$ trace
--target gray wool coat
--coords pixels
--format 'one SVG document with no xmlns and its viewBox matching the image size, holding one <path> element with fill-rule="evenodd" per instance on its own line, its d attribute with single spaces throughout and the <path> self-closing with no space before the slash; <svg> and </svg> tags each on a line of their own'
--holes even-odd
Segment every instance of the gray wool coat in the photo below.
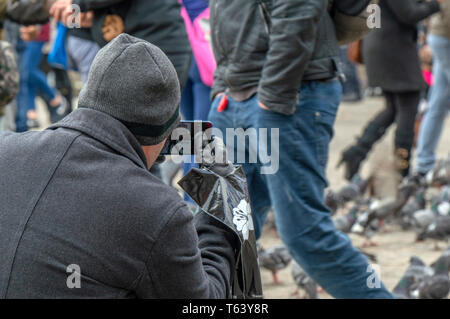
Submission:
<svg viewBox="0 0 450 319">
<path fill-rule="evenodd" d="M 1 133 L 0 138 L 0 298 L 224 298 L 229 296 L 231 275 L 235 260 L 236 236 L 214 219 L 204 213 L 199 214 L 194 218 L 177 192 L 150 174 L 146 168 L 144 154 L 135 137 L 117 120 L 100 112 L 88 109 L 78 109 L 61 122 L 42 132 L 14 133 Z"/>
<path fill-rule="evenodd" d="M 424 89 L 426 85 L 422 74 L 420 60 L 418 54 L 417 42 L 418 34 L 417 24 L 422 20 L 439 11 L 440 7 L 437 1 L 426 2 L 422 0 L 380 0 L 379 4 L 381 9 L 381 28 L 375 29 L 366 36 L 363 41 L 363 59 L 366 66 L 369 83 L 371 87 L 380 87 L 389 92 L 403 92 L 418 91 Z"/>
</svg>

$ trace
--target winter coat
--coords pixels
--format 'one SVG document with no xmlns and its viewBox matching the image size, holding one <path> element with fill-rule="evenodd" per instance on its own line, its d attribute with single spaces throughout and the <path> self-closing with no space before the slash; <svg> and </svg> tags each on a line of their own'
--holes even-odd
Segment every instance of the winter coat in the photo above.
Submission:
<svg viewBox="0 0 450 319">
<path fill-rule="evenodd" d="M 137 140 L 123 124 L 106 114 L 91 109 L 78 109 L 62 121 L 42 132 L 14 133 L 0 133 L 0 298 L 227 298 L 230 294 L 231 269 L 234 269 L 235 251 L 239 244 L 237 236 L 215 219 L 204 213 L 198 214 L 195 219 L 176 190 L 164 184 L 148 171 L 143 150 Z"/>
<path fill-rule="evenodd" d="M 381 28 L 374 30 L 365 37 L 363 41 L 363 57 L 367 70 L 369 85 L 373 87 L 380 87 L 386 91 L 395 92 L 405 92 L 422 90 L 427 86 L 422 75 L 420 59 L 419 60 L 417 44 L 418 36 L 417 24 L 422 20 L 428 17 L 439 10 L 439 3 L 434 0 L 427 2 L 420 0 L 380 0 L 381 18 Z"/>
</svg>

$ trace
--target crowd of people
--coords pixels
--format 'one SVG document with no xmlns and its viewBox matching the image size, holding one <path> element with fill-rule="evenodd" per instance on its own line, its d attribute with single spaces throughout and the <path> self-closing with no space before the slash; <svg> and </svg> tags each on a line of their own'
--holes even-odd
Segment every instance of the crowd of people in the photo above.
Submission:
<svg viewBox="0 0 450 319">
<path fill-rule="evenodd" d="M 246 173 L 255 238 L 260 239 L 269 209 L 274 211 L 278 233 L 292 258 L 319 285 L 335 298 L 393 298 L 385 286 L 369 287 L 367 283 L 369 261 L 334 224 L 324 198 L 329 145 L 334 133 L 333 128 L 341 100 L 353 102 L 365 98 L 356 63 L 348 59 L 350 49 L 358 48 L 370 88 L 381 90 L 386 107 L 369 122 L 355 144 L 343 150 L 341 164 L 345 166 L 345 179 L 353 180 L 376 142 L 395 124 L 395 153 L 397 173 L 403 178 L 421 179 L 434 168 L 436 151 L 450 102 L 450 0 L 378 0 L 382 25 L 355 42 L 345 44 L 336 31 L 336 13 L 356 17 L 375 1 L 335 0 L 152 0 L 38 0 L 49 21 L 38 24 L 15 21 L 8 11 L 10 1 L 2 1 L 3 40 L 1 45 L 0 132 L 0 155 L 0 254 L 0 298 L 31 297 L 174 297 L 183 298 L 230 297 L 238 241 L 228 228 L 204 212 L 193 216 L 188 208 L 194 204 L 187 194 L 183 201 L 172 187 L 155 177 L 164 177 L 164 165 L 155 164 L 167 138 L 181 119 L 209 121 L 226 136 L 226 129 L 268 129 L 269 145 L 258 145 L 267 155 L 278 149 L 279 170 L 271 174 L 262 174 L 265 164 L 258 158 L 255 164 L 247 161 L 252 150 L 246 145 L 245 161 L 229 158 L 234 165 L 241 165 Z M 83 288 L 72 291 L 65 286 L 66 267 L 77 260 L 82 266 Z M 47 106 L 52 126 L 42 132 L 36 107 L 38 96 Z M 84 88 L 74 97 L 69 72 L 78 72 Z M 422 119 L 419 115 L 419 106 L 424 99 L 429 106 Z M 417 146 L 417 167 L 411 168 L 415 142 Z M 186 161 L 182 168 L 185 174 L 197 165 Z M 209 168 L 225 179 L 224 170 Z M 235 140 L 223 142 L 237 149 Z"/>
</svg>

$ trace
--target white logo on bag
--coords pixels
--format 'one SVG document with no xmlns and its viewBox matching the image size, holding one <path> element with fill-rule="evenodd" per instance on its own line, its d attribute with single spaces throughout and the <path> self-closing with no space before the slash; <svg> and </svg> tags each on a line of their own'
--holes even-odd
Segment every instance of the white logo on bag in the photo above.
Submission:
<svg viewBox="0 0 450 319">
<path fill-rule="evenodd" d="M 247 240 L 249 235 L 249 231 L 254 229 L 253 222 L 251 215 L 251 212 L 249 203 L 245 200 L 241 200 L 241 201 L 237 207 L 233 209 L 233 222 L 235 225 L 237 230 L 242 233 L 245 240 Z"/>
</svg>

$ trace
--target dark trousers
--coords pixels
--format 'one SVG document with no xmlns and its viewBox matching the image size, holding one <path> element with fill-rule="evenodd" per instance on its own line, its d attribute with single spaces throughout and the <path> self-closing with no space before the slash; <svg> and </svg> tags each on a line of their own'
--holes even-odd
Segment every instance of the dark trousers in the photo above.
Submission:
<svg viewBox="0 0 450 319">
<path fill-rule="evenodd" d="M 385 91 L 384 93 L 386 101 L 386 108 L 378 114 L 372 121 L 375 124 L 382 130 L 384 131 L 390 127 L 394 122 L 397 126 L 395 136 L 395 148 L 402 148 L 410 151 L 414 142 L 414 134 L 415 121 L 417 114 L 421 95 L 420 91 L 414 91 L 401 93 L 397 93 Z"/>
</svg>

